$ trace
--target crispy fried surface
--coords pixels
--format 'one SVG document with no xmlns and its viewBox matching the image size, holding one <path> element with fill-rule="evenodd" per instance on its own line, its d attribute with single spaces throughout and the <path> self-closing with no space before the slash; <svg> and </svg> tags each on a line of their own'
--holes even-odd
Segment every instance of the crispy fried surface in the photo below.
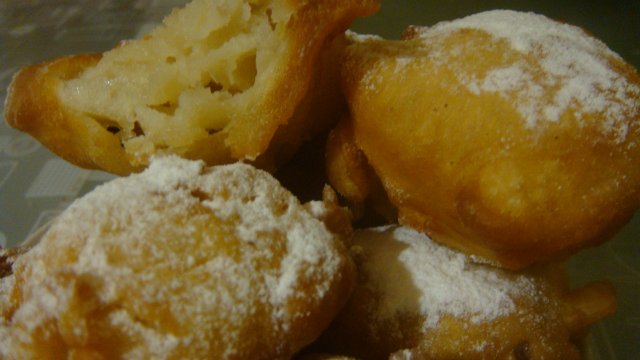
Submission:
<svg viewBox="0 0 640 360">
<path fill-rule="evenodd" d="M 399 359 L 579 359 L 579 342 L 588 326 L 615 311 L 615 297 L 610 284 L 595 283 L 576 290 L 568 290 L 561 265 L 546 265 L 523 272 L 514 273 L 486 265 L 477 264 L 463 254 L 454 252 L 432 241 L 424 235 L 408 228 L 394 226 L 385 228 L 357 230 L 352 252 L 358 269 L 358 281 L 352 297 L 314 350 L 345 354 L 362 359 Z"/>
<path fill-rule="evenodd" d="M 365 155 L 355 144 L 353 131 L 349 119 L 342 119 L 332 130 L 327 138 L 325 148 L 325 166 L 327 179 L 346 200 L 354 216 L 357 226 L 366 227 L 397 222 L 397 212 L 395 208 L 390 202 L 384 188 L 368 163 Z"/>
<path fill-rule="evenodd" d="M 23 255 L 0 253 L 0 356 L 4 358 L 146 358 L 287 359 L 319 336 L 348 298 L 355 274 L 341 241 L 352 236 L 352 218 L 358 226 L 398 221 L 421 232 L 402 227 L 358 231 L 351 253 L 360 268 L 354 295 L 321 340 L 299 359 L 439 359 L 462 358 L 495 359 L 578 358 L 578 344 L 590 325 L 615 311 L 614 290 L 605 281 L 569 291 L 562 268 L 545 262 L 608 239 L 640 205 L 640 138 L 639 113 L 640 79 L 636 71 L 598 42 L 578 30 L 524 14 L 505 13 L 520 21 L 518 27 L 493 13 L 428 28 L 410 27 L 400 42 L 353 34 L 346 52 L 342 32 L 354 17 L 371 13 L 377 6 L 374 0 L 304 2 L 196 0 L 144 39 L 128 42 L 105 54 L 71 56 L 24 68 L 13 80 L 7 102 L 7 122 L 33 135 L 64 158 L 79 165 L 123 174 L 143 170 L 153 154 L 169 153 L 217 164 L 242 159 L 272 171 L 300 199 L 325 199 L 302 205 L 264 173 L 242 164 L 206 170 L 203 164 L 172 158 L 172 170 L 153 167 L 113 194 L 103 189 L 71 208 L 35 249 Z M 325 137 L 315 137 L 301 153 L 298 145 L 327 129 L 347 106 L 334 86 L 341 81 L 350 113 Z M 340 199 L 324 183 L 327 178 L 348 203 L 351 213 L 337 206 Z M 563 45 L 569 57 L 558 55 L 546 36 Z M 533 18 L 551 31 L 530 32 Z M 279 167 L 296 153 L 294 161 Z M 224 11 L 215 4 L 230 4 Z"/>
<path fill-rule="evenodd" d="M 566 255 L 606 240 L 627 221 L 640 204 L 640 77 L 636 71 L 598 41 L 576 28 L 559 24 L 537 15 L 496 11 L 437 25 L 432 28 L 410 28 L 402 41 L 388 41 L 374 37 L 354 36 L 343 67 L 343 86 L 349 102 L 355 145 L 364 153 L 399 212 L 399 221 L 430 234 L 435 240 L 509 268 L 522 268 L 534 262 Z"/>
<path fill-rule="evenodd" d="M 10 125 L 31 134 L 62 157 L 80 166 L 101 169 L 119 174 L 125 174 L 144 168 L 153 154 L 171 153 L 216 164 L 242 159 L 253 160 L 269 151 L 267 158 L 258 161 L 265 167 L 273 166 L 280 156 L 289 155 L 306 138 L 330 125 L 343 106 L 337 90 L 335 55 L 342 48 L 331 41 L 345 30 L 354 18 L 376 12 L 378 5 L 375 0 L 279 1 L 196 0 L 170 14 L 162 25 L 143 38 L 126 42 L 102 55 L 88 56 L 72 56 L 25 68 L 17 74 L 9 90 L 5 118 Z M 268 149 L 275 135 L 277 144 Z"/>
<path fill-rule="evenodd" d="M 319 335 L 347 299 L 353 280 L 353 265 L 338 235 L 332 233 L 269 175 L 248 165 L 236 164 L 207 169 L 202 164 L 171 157 L 154 161 L 149 169 L 141 174 L 108 183 L 73 204 L 53 225 L 38 245 L 15 261 L 12 275 L 2 280 L 2 318 L 0 322 L 0 357 L 8 359 L 107 358 L 144 358 L 287 359 Z M 338 223 L 333 212 L 314 202 L 312 210 Z"/>
</svg>

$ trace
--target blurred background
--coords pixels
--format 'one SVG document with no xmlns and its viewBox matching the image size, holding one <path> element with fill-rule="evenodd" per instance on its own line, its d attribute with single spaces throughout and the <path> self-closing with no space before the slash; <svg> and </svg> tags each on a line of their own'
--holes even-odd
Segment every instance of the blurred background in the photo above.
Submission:
<svg viewBox="0 0 640 360">
<path fill-rule="evenodd" d="M 131 1 L 99 0 L 0 0 L 0 111 L 12 76 L 21 66 L 68 54 L 104 51 L 116 45 L 119 40 L 137 37 L 151 29 L 173 8 L 188 2 L 183 0 L 137 0 Z M 361 33 L 371 33 L 396 40 L 407 25 L 432 25 L 440 21 L 450 20 L 486 10 L 503 8 L 540 13 L 557 20 L 583 27 L 636 67 L 640 68 L 640 1 L 605 0 L 515 0 L 511 1 L 479 0 L 383 0 L 381 11 L 376 16 L 357 20 L 351 29 Z M 113 177 L 105 173 L 77 168 L 54 156 L 27 135 L 16 132 L 0 120 L 0 246 L 11 246 L 19 243 L 64 209 L 72 200 Z M 639 214 L 611 241 L 597 248 L 585 250 L 568 261 L 573 283 L 577 285 L 593 280 L 608 279 L 616 286 L 619 300 L 618 314 L 593 327 L 588 343 L 587 357 L 593 359 L 640 359 L 640 218 Z"/>
<path fill-rule="evenodd" d="M 640 67 L 640 1 L 624 0 L 541 0 L 441 0 L 437 1 L 415 0 L 383 0 L 381 11 L 375 16 L 358 20 L 352 28 L 357 31 L 376 33 L 390 39 L 398 38 L 403 29 L 408 25 L 431 25 L 444 20 L 451 20 L 479 12 L 495 9 L 508 9 L 540 13 L 556 20 L 579 26 L 583 28 L 607 44 L 611 48 L 636 67 Z"/>
</svg>

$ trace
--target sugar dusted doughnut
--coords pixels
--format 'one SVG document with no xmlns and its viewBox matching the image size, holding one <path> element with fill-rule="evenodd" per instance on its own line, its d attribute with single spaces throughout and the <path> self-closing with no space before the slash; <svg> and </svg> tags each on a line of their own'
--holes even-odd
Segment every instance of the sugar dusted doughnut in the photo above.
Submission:
<svg viewBox="0 0 640 360">
<path fill-rule="evenodd" d="M 241 163 L 210 168 L 199 162 L 168 157 L 155 159 L 145 172 L 109 182 L 77 201 L 58 218 L 39 244 L 13 262 L 11 275 L 0 280 L 0 357 L 5 359 L 52 358 L 65 354 L 70 358 L 135 358 L 287 359 L 318 336 L 348 297 L 354 276 L 352 263 L 339 237 L 330 231 L 267 173 Z M 316 215 L 328 217 L 329 208 L 317 201 L 309 206 Z"/>
<path fill-rule="evenodd" d="M 592 283 L 582 288 L 568 291 L 561 266 L 549 265 L 525 272 L 515 273 L 483 264 L 474 263 L 468 256 L 451 250 L 433 241 L 423 234 L 407 227 L 390 226 L 356 231 L 352 251 L 358 270 L 358 279 L 352 297 L 316 346 L 317 350 L 347 355 L 362 359 L 387 359 L 392 354 L 394 359 L 579 359 L 579 340 L 589 325 L 615 312 L 615 297 L 608 283 Z"/>
<path fill-rule="evenodd" d="M 640 78 L 637 71 L 602 43 L 578 28 L 553 21 L 541 15 L 497 10 L 423 28 L 409 27 L 401 41 L 390 41 L 370 36 L 353 36 L 343 68 L 343 86 L 349 102 L 354 141 L 381 180 L 394 206 L 398 208 L 400 222 L 426 232 L 435 240 L 508 268 L 522 268 L 535 262 L 565 256 L 585 247 L 606 241 L 626 222 L 640 205 Z"/>
</svg>

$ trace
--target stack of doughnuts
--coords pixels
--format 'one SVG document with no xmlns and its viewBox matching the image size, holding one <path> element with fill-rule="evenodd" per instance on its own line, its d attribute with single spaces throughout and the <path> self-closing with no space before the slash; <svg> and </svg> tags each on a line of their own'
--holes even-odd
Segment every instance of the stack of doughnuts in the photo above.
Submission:
<svg viewBox="0 0 640 360">
<path fill-rule="evenodd" d="M 607 241 L 633 214 L 640 205 L 640 75 L 601 42 L 579 29 L 535 14 L 501 10 L 486 12 L 429 27 L 409 27 L 398 42 L 367 35 L 351 34 L 342 67 L 342 85 L 350 110 L 327 140 L 327 171 L 330 182 L 355 208 L 371 207 L 390 223 L 399 223 L 388 228 L 357 231 L 354 255 L 360 273 L 352 299 L 320 342 L 330 349 L 367 359 L 406 358 L 432 359 L 473 358 L 527 359 L 532 358 L 579 358 L 577 342 L 587 325 L 615 311 L 615 297 L 611 286 L 599 282 L 577 290 L 568 290 L 560 263 L 581 249 Z M 497 308 L 509 312 L 503 300 L 514 303 L 513 313 L 496 313 Z M 345 345 L 341 338 L 358 339 Z"/>
<path fill-rule="evenodd" d="M 9 124 L 31 134 L 62 157 L 78 165 L 127 175 L 97 188 L 68 207 L 32 249 L 3 250 L 0 285 L 0 356 L 7 359 L 48 358 L 382 359 L 577 359 L 589 326 L 616 311 L 614 288 L 606 280 L 571 289 L 563 262 L 581 249 L 608 241 L 640 206 L 640 77 L 637 70 L 583 30 L 536 14 L 502 10 L 491 11 L 427 27 L 409 26 L 399 41 L 345 31 L 355 17 L 374 13 L 379 4 L 374 1 L 284 1 L 194 0 L 145 38 L 124 43 L 103 55 L 77 55 L 21 69 L 10 87 L 5 116 Z M 255 41 L 265 31 L 269 41 Z"/>
</svg>

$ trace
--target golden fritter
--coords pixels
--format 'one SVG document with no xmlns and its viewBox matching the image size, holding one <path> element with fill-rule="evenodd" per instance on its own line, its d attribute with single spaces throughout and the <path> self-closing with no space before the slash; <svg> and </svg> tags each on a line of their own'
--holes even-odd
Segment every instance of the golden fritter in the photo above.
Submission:
<svg viewBox="0 0 640 360">
<path fill-rule="evenodd" d="M 154 159 L 144 172 L 107 183 L 73 203 L 54 223 L 38 244 L 13 262 L 11 275 L 0 280 L 0 358 L 7 359 L 120 359 L 133 358 L 180 359 L 287 359 L 318 337 L 348 298 L 354 278 L 354 267 L 340 236 L 329 231 L 319 217 L 332 218 L 329 207 L 320 202 L 312 202 L 306 208 L 267 173 L 241 163 L 206 168 L 203 162 L 190 161 L 171 156 Z M 345 224 L 334 218 L 338 228 Z"/>
<path fill-rule="evenodd" d="M 593 283 L 575 290 L 568 290 L 562 266 L 556 264 L 543 266 L 523 272 L 517 273 L 483 264 L 474 263 L 470 257 L 434 242 L 425 235 L 410 228 L 395 225 L 356 231 L 352 252 L 358 271 L 358 278 L 352 297 L 312 350 L 347 355 L 362 359 L 449 359 L 579 359 L 580 341 L 590 325 L 615 311 L 616 303 L 612 288 L 608 283 Z"/>
<path fill-rule="evenodd" d="M 356 17 L 373 14 L 379 7 L 378 0 L 195 0 L 168 15 L 162 24 L 142 38 L 124 42 L 104 54 L 68 56 L 22 69 L 15 77 L 8 91 L 5 118 L 9 125 L 30 134 L 61 157 L 79 166 L 100 169 L 121 175 L 145 168 L 151 156 L 158 154 L 176 154 L 187 158 L 204 160 L 211 165 L 239 160 L 256 160 L 262 167 L 270 168 L 282 157 L 287 157 L 305 140 L 316 132 L 330 126 L 344 106 L 338 88 L 338 66 L 335 61 L 342 49 L 341 35 Z"/>
<path fill-rule="evenodd" d="M 352 35 L 343 68 L 343 87 L 348 100 L 355 146 L 363 152 L 399 213 L 399 221 L 427 233 L 435 240 L 504 267 L 518 269 L 539 261 L 561 257 L 610 238 L 632 215 L 640 205 L 640 77 L 635 69 L 597 40 L 576 27 L 559 23 L 540 15 L 510 11 L 495 10 L 425 28 L 411 27 L 405 32 L 403 40 L 390 41 L 371 36 Z"/>
</svg>

